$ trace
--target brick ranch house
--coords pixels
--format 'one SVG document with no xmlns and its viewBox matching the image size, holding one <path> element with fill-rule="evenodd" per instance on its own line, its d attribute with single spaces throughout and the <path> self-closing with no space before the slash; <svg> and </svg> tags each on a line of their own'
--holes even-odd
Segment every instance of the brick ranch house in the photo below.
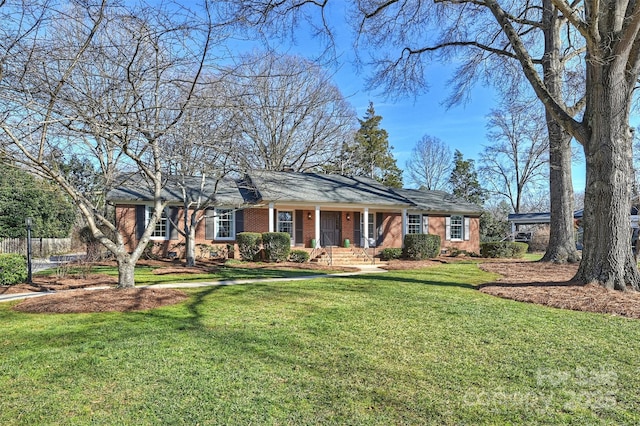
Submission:
<svg viewBox="0 0 640 426">
<path fill-rule="evenodd" d="M 209 247 L 235 245 L 237 234 L 241 232 L 286 232 L 290 234 L 292 247 L 319 251 L 327 247 L 350 246 L 352 250 L 365 249 L 370 253 L 383 248 L 402 247 L 405 234 L 424 233 L 440 235 L 442 249 L 454 248 L 479 253 L 479 217 L 482 212 L 481 208 L 444 192 L 387 188 L 371 178 L 327 174 L 255 171 L 241 180 L 222 179 L 214 190 L 215 181 L 207 182 L 204 188 L 205 198 L 216 192 L 211 207 L 199 213 L 205 215 L 196 230 L 196 244 Z M 132 251 L 146 225 L 152 206 L 151 191 L 138 184 L 120 186 L 106 196 L 115 208 L 118 228 Z M 176 184 L 167 183 L 162 196 L 169 204 L 153 233 L 154 249 L 159 255 L 181 254 L 184 240 L 171 223 L 180 224 L 183 219 L 182 191 Z M 200 191 L 201 178 L 193 177 L 187 190 L 192 198 Z"/>
</svg>

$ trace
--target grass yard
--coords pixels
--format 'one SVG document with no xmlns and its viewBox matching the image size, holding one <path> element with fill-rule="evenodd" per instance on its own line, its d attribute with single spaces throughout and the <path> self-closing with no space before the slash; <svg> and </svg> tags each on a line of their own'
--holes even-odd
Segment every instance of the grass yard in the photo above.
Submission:
<svg viewBox="0 0 640 426">
<path fill-rule="evenodd" d="M 145 312 L 125 313 L 47 315 L 18 313 L 10 309 L 11 304 L 0 304 L 0 424 L 189 424 L 470 424 L 640 424 L 640 321 L 604 315 L 560 310 L 495 298 L 472 289 L 474 285 L 493 279 L 474 264 L 450 264 L 428 269 L 343 278 L 191 289 L 191 298 L 182 304 Z"/>
<path fill-rule="evenodd" d="M 285 278 L 324 274 L 334 271 L 290 269 L 270 269 L 266 263 L 264 268 L 251 268 L 234 265 L 233 266 L 221 265 L 209 272 L 195 273 L 175 273 L 159 274 L 154 272 L 161 268 L 150 266 L 136 266 L 135 271 L 135 281 L 136 285 L 148 285 L 165 283 L 214 281 L 274 278 Z M 104 274 L 116 277 L 118 276 L 118 270 L 116 266 L 92 266 L 88 272 L 96 274 Z M 64 274 L 72 276 L 86 271 L 79 267 L 65 267 Z M 55 275 L 61 273 L 56 269 L 50 269 L 36 273 L 43 276 Z"/>
</svg>

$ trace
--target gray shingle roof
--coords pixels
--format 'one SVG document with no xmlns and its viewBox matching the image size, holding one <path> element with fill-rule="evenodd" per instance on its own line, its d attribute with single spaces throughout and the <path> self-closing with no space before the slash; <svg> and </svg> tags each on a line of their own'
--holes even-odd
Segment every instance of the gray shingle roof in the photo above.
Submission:
<svg viewBox="0 0 640 426">
<path fill-rule="evenodd" d="M 386 187 L 373 179 L 365 177 L 350 177 L 341 175 L 289 172 L 253 171 L 251 175 L 241 180 L 226 178 L 217 181 L 213 178 L 207 178 L 203 190 L 205 196 L 215 193 L 214 204 L 228 206 L 248 205 L 269 202 L 286 203 L 333 204 L 354 204 L 383 207 L 404 208 L 444 214 L 480 215 L 483 211 L 479 206 L 462 200 L 442 191 L 423 191 L 412 189 L 394 189 Z M 138 176 L 131 177 L 120 186 L 107 194 L 107 199 L 113 202 L 128 203 L 153 201 L 153 191 L 145 181 Z M 180 203 L 183 199 L 178 177 L 170 177 L 162 192 L 162 198 L 172 203 Z M 195 199 L 200 192 L 201 176 L 185 178 L 188 198 Z"/>
<path fill-rule="evenodd" d="M 374 180 L 364 177 L 349 177 L 341 175 L 291 172 L 256 171 L 251 173 L 250 177 L 261 199 L 265 201 L 288 202 L 332 203 L 353 204 L 351 203 L 385 206 L 410 207 L 411 202 Z"/>
<path fill-rule="evenodd" d="M 443 191 L 427 191 L 412 189 L 394 189 L 398 194 L 412 201 L 416 209 L 418 210 L 436 213 L 455 213 L 465 215 L 480 215 L 483 211 L 481 207 L 475 204 L 463 200 Z"/>
<path fill-rule="evenodd" d="M 245 198 L 235 180 L 228 178 L 224 178 L 217 181 L 215 178 L 206 178 L 202 193 L 206 197 L 214 193 L 213 203 L 217 205 L 234 206 L 238 206 L 245 203 Z M 146 181 L 138 177 L 131 177 L 120 186 L 110 191 L 107 195 L 108 200 L 116 202 L 134 202 L 153 201 L 153 189 Z M 200 188 L 203 177 L 187 177 L 185 178 L 169 177 L 166 184 L 161 193 L 161 197 L 171 203 L 178 203 L 183 201 L 183 195 L 181 187 L 179 184 L 184 178 L 187 198 L 194 201 L 200 193 Z"/>
</svg>

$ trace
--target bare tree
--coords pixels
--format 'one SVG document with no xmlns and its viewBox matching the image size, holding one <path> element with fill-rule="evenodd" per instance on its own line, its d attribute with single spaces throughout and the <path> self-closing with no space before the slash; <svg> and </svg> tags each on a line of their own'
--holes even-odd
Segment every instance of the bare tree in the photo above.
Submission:
<svg viewBox="0 0 640 426">
<path fill-rule="evenodd" d="M 488 126 L 491 130 L 487 134 L 490 144 L 485 147 L 481 155 L 479 173 L 491 193 L 499 195 L 507 199 L 514 213 L 521 213 L 525 196 L 534 192 L 547 177 L 548 151 L 549 147 L 547 129 L 542 108 L 535 102 L 523 102 L 507 99 L 502 105 L 504 109 L 493 110 L 489 116 Z"/>
<path fill-rule="evenodd" d="M 359 0 L 355 2 L 354 15 L 360 47 L 369 45 L 376 69 L 371 82 L 396 93 L 415 93 L 426 88 L 426 64 L 435 59 L 458 59 L 463 51 L 467 56 L 458 75 L 473 74 L 475 79 L 455 79 L 462 90 L 481 77 L 492 80 L 491 61 L 502 62 L 501 82 L 510 81 L 505 77 L 514 72 L 525 79 L 546 108 L 550 125 L 552 180 L 555 166 L 559 167 L 562 175 L 558 186 L 567 194 L 566 184 L 570 181 L 567 155 L 569 144 L 562 144 L 570 134 L 582 145 L 585 152 L 587 172 L 584 218 L 584 246 L 580 267 L 575 279 L 584 282 L 596 282 L 607 288 L 623 290 L 640 288 L 640 275 L 630 247 L 630 219 L 632 136 L 629 121 L 633 92 L 640 70 L 640 2 L 605 0 L 582 0 L 569 3 L 565 0 L 543 0 L 523 2 L 510 2 L 498 0 L 437 0 L 433 2 L 412 2 Z M 276 17 L 292 8 L 298 13 L 306 13 L 312 5 L 327 7 L 328 2 L 299 2 L 291 0 L 263 7 L 256 3 L 249 9 L 244 1 L 239 11 L 251 10 L 249 17 Z M 561 211 L 571 205 L 571 198 L 564 197 Z M 569 213 L 562 211 L 563 221 L 571 221 Z M 561 159 L 552 158 L 557 153 L 565 156 Z M 478 67 L 487 72 L 477 74 Z M 559 37 L 558 27 L 564 30 Z"/>
<path fill-rule="evenodd" d="M 254 54 L 241 57 L 242 64 L 235 70 L 226 83 L 229 91 L 228 98 L 236 101 L 232 104 L 238 149 L 244 153 L 242 159 L 244 168 L 256 168 L 270 170 L 281 170 L 290 168 L 296 171 L 306 171 L 315 169 L 329 162 L 339 151 L 344 140 L 352 137 L 356 120 L 355 112 L 325 71 L 316 64 L 297 56 L 279 55 L 268 52 L 263 54 Z"/>
<path fill-rule="evenodd" d="M 40 5 L 47 17 L 36 30 L 22 33 L 15 44 L 5 47 L 3 53 L 5 75 L 1 82 L 3 153 L 28 167 L 34 172 L 59 184 L 75 202 L 95 238 L 114 254 L 118 264 L 120 288 L 134 286 L 134 267 L 147 244 L 166 203 L 161 196 L 165 181 L 162 143 L 174 130 L 193 100 L 209 57 L 214 32 L 207 10 L 197 15 L 179 6 L 164 7 L 111 5 L 105 1 L 96 3 L 74 3 L 56 10 L 46 2 Z M 135 174 L 140 177 L 139 184 L 147 188 L 153 199 L 153 212 L 133 252 L 128 252 L 124 236 L 118 232 L 118 218 L 110 217 L 90 200 L 60 172 L 54 152 L 76 155 L 100 166 L 106 190 L 120 183 L 123 176 Z M 217 36 L 224 36 L 223 31 L 216 31 Z"/>
<path fill-rule="evenodd" d="M 230 113 L 223 90 L 219 90 L 224 84 L 222 80 L 210 78 L 206 86 L 202 87 L 191 106 L 186 110 L 181 120 L 176 126 L 176 131 L 163 141 L 162 148 L 166 155 L 164 160 L 171 184 L 176 186 L 179 190 L 182 203 L 182 223 L 176 223 L 170 214 L 166 215 L 174 228 L 185 238 L 185 248 L 186 266 L 196 266 L 196 230 L 199 224 L 207 218 L 207 210 L 217 204 L 218 189 L 227 175 L 233 171 L 237 150 L 234 145 Z"/>
<path fill-rule="evenodd" d="M 416 186 L 422 189 L 431 190 L 446 190 L 448 187 L 449 179 L 452 169 L 452 165 L 451 161 L 453 157 L 452 153 L 447 144 L 435 137 L 428 135 L 424 135 L 421 140 L 417 142 L 412 151 L 410 159 L 407 161 L 406 166 L 411 182 Z"/>
</svg>

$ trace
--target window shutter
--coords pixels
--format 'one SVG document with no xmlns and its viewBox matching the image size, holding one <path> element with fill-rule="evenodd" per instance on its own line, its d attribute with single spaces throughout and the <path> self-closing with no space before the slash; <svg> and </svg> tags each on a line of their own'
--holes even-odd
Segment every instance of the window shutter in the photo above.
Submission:
<svg viewBox="0 0 640 426">
<path fill-rule="evenodd" d="M 279 232 L 278 221 L 278 210 L 274 208 L 274 212 L 273 219 L 274 223 L 273 224 L 273 228 L 275 232 Z"/>
<path fill-rule="evenodd" d="M 353 217 L 354 229 L 353 240 L 354 244 L 363 245 L 361 241 L 362 236 L 361 235 L 361 213 L 359 212 L 354 212 Z"/>
<path fill-rule="evenodd" d="M 206 216 L 204 220 L 205 222 L 205 240 L 213 240 L 215 236 L 215 209 L 208 209 L 204 211 Z"/>
<path fill-rule="evenodd" d="M 464 240 L 468 241 L 470 238 L 470 218 L 468 217 L 464 217 Z"/>
<path fill-rule="evenodd" d="M 301 210 L 296 210 L 295 213 L 295 230 L 294 234 L 295 238 L 295 243 L 302 243 L 303 241 L 303 211 Z"/>
<path fill-rule="evenodd" d="M 178 208 L 174 207 L 168 207 L 168 218 L 171 218 L 168 221 L 168 226 L 169 236 L 170 240 L 177 240 L 179 232 L 177 227 L 179 226 L 178 221 Z"/>
<path fill-rule="evenodd" d="M 239 233 L 244 232 L 244 210 L 240 209 L 240 210 L 235 211 L 235 230 L 236 234 Z"/>
<path fill-rule="evenodd" d="M 136 240 L 140 240 L 145 229 L 146 225 L 146 205 L 136 205 L 136 223 L 135 227 L 136 233 Z"/>
<path fill-rule="evenodd" d="M 446 217 L 445 222 L 446 220 L 445 239 L 446 240 L 451 240 L 451 219 L 450 217 Z"/>
<path fill-rule="evenodd" d="M 428 215 L 422 215 L 422 233 L 424 234 L 428 234 L 429 232 L 429 219 Z"/>
<path fill-rule="evenodd" d="M 383 222 L 384 218 L 383 213 L 379 212 L 377 212 L 375 217 L 377 228 L 376 227 L 378 236 L 377 234 L 376 246 L 380 246 L 382 243 L 384 239 L 384 233 Z"/>
</svg>

